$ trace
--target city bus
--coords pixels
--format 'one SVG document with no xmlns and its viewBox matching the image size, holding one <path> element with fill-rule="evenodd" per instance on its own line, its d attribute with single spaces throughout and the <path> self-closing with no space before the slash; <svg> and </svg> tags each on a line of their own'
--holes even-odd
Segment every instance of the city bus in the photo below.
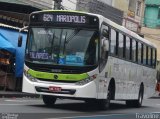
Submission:
<svg viewBox="0 0 160 119">
<path fill-rule="evenodd" d="M 108 109 L 110 105 L 111 100 L 125 101 L 127 106 L 141 107 L 143 99 L 152 96 L 155 90 L 156 78 L 156 46 L 133 32 L 100 15 L 96 14 L 77 11 L 57 10 L 47 10 L 43 11 L 38 11 L 30 14 L 28 29 L 28 34 L 25 53 L 25 58 L 22 91 L 27 93 L 40 94 L 42 97 L 44 104 L 48 106 L 54 106 L 57 99 L 74 99 L 83 100 L 87 104 L 91 104 L 101 109 Z"/>
</svg>

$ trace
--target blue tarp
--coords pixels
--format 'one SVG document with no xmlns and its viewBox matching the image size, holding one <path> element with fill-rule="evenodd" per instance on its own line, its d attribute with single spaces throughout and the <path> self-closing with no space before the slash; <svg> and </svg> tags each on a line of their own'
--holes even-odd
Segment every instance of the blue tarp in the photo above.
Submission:
<svg viewBox="0 0 160 119">
<path fill-rule="evenodd" d="M 15 74 L 15 75 L 18 79 L 18 77 L 22 77 L 23 73 L 24 57 L 25 52 L 26 40 L 27 34 L 25 33 L 21 33 L 21 34 L 23 38 L 22 47 L 19 47 L 17 46 L 18 42 L 18 37 L 20 34 L 18 31 L 18 30 L 0 27 L 0 34 L 2 34 L 7 40 L 7 41 L 11 43 L 15 49 L 15 60 L 16 58 L 15 65 L 16 63 L 15 71 L 16 69 Z M 0 46 L 1 48 L 1 44 L 0 42 Z"/>
<path fill-rule="evenodd" d="M 0 32 L 0 49 L 3 49 L 8 51 L 13 54 L 17 53 L 16 52 L 16 50 L 14 46 L 8 41 L 7 40 Z"/>
</svg>

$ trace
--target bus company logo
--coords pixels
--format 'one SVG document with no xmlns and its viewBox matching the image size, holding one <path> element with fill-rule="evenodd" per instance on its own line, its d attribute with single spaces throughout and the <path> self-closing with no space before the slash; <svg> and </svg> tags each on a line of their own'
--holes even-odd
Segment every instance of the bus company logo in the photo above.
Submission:
<svg viewBox="0 0 160 119">
<path fill-rule="evenodd" d="M 53 77 L 56 81 L 58 79 L 58 75 L 54 75 Z"/>
</svg>

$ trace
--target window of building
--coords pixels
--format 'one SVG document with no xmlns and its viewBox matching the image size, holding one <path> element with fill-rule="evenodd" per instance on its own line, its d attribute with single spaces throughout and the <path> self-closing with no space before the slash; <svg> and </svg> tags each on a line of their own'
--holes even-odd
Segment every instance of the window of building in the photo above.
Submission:
<svg viewBox="0 0 160 119">
<path fill-rule="evenodd" d="M 129 0 L 129 10 L 131 11 L 135 11 L 136 5 L 136 1 L 134 0 Z"/>
<path fill-rule="evenodd" d="M 158 15 L 158 19 L 160 19 L 160 9 L 159 7 Z"/>
<path fill-rule="evenodd" d="M 141 15 L 141 2 L 139 1 L 137 1 L 136 8 L 136 15 L 139 16 Z"/>
</svg>

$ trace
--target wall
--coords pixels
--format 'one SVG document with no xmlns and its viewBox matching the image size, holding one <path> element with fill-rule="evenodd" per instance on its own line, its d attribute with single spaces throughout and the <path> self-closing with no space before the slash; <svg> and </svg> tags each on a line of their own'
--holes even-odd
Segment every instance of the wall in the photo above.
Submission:
<svg viewBox="0 0 160 119">
<path fill-rule="evenodd" d="M 145 13 L 144 21 L 144 25 L 147 27 L 154 28 L 156 28 L 158 24 L 158 18 L 157 20 L 158 16 L 158 9 L 159 11 L 158 6 L 146 6 Z"/>
<path fill-rule="evenodd" d="M 113 0 L 112 5 L 114 7 L 123 11 L 127 13 L 128 12 L 129 0 Z"/>
<path fill-rule="evenodd" d="M 93 0 L 78 0 L 77 5 L 77 10 L 90 12 L 93 13 L 100 14 L 109 19 L 110 19 L 118 24 L 122 25 L 123 19 L 123 11 L 120 10 L 107 4 L 106 4 L 101 1 Z"/>
<path fill-rule="evenodd" d="M 112 1 L 114 0 L 98 0 L 100 1 L 111 6 L 112 6 Z"/>
<path fill-rule="evenodd" d="M 156 5 L 160 5 L 160 0 L 145 0 L 145 3 L 148 4 Z"/>
<path fill-rule="evenodd" d="M 145 39 L 146 39 L 150 41 L 156 45 L 157 47 L 157 59 L 160 60 L 160 36 L 159 32 L 160 34 L 160 29 L 153 29 L 144 27 L 142 27 L 141 31 L 143 35 L 144 33 Z"/>
</svg>

